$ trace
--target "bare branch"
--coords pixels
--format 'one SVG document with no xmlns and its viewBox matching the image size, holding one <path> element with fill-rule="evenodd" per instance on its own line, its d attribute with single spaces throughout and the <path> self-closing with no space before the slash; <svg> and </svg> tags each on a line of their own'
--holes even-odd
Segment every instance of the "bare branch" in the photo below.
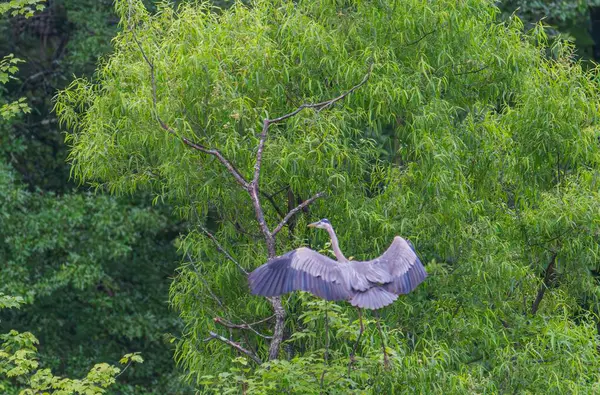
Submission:
<svg viewBox="0 0 600 395">
<path fill-rule="evenodd" d="M 257 149 L 256 160 L 254 167 L 254 173 L 251 183 L 246 187 L 249 193 L 254 207 L 257 221 L 264 236 L 269 258 L 273 258 L 276 256 L 275 241 L 274 237 L 295 213 L 288 213 L 289 217 L 285 218 L 272 234 L 264 218 L 264 213 L 259 196 L 259 184 L 260 174 L 264 149 L 270 125 L 281 122 L 296 115 L 305 109 L 310 108 L 320 111 L 329 107 L 338 101 L 342 100 L 367 82 L 371 74 L 373 65 L 371 64 L 367 73 L 359 84 L 356 85 L 346 92 L 332 99 L 323 102 L 311 104 L 303 104 L 294 111 L 277 118 L 263 120 L 263 127 L 261 132 Z M 279 349 L 283 339 L 285 313 L 279 297 L 269 298 L 273 307 L 276 317 L 274 332 L 269 351 L 269 360 L 277 359 L 279 353 Z"/>
<path fill-rule="evenodd" d="M 151 75 L 152 97 L 153 103 L 153 107 L 155 111 L 155 115 L 161 125 L 163 124 L 156 110 L 157 108 L 157 95 L 156 82 L 153 62 L 149 59 L 144 50 L 141 44 L 138 39 L 134 29 L 129 25 L 129 29 L 135 42 L 138 47 L 143 58 L 149 67 Z"/>
<path fill-rule="evenodd" d="M 384 368 L 389 370 L 390 366 L 389 359 L 387 354 L 385 340 L 381 326 L 380 320 L 380 316 L 376 309 L 375 311 L 374 309 L 374 313 L 376 316 L 376 322 L 381 339 L 384 363 Z"/>
<path fill-rule="evenodd" d="M 263 363 L 255 354 L 241 346 L 241 345 L 226 338 L 211 331 L 209 331 L 210 337 L 204 340 L 209 341 L 215 339 L 227 344 L 235 349 L 240 352 L 246 355 L 259 365 Z"/>
<path fill-rule="evenodd" d="M 237 232 L 246 235 L 251 238 L 256 240 L 257 239 L 262 239 L 263 235 L 250 232 L 245 229 L 239 222 L 225 216 L 223 218 L 233 225 Z"/>
<path fill-rule="evenodd" d="M 274 197 L 285 191 L 287 191 L 290 187 L 289 185 L 285 185 L 285 186 L 281 188 L 269 196 Z"/>
<path fill-rule="evenodd" d="M 272 234 L 269 229 L 264 216 L 264 212 L 262 206 L 259 196 L 259 192 L 258 179 L 254 179 L 248 187 L 248 191 L 255 211 L 256 219 L 263 234 L 267 248 L 269 258 L 273 258 L 276 254 L 275 247 L 275 242 Z"/>
<path fill-rule="evenodd" d="M 218 251 L 222 253 L 224 255 L 232 262 L 243 272 L 247 275 L 249 274 L 247 270 L 241 266 L 241 264 L 235 259 L 223 248 L 215 237 L 214 235 L 213 235 L 206 229 L 200 225 L 199 226 L 203 232 L 215 245 Z"/>
<path fill-rule="evenodd" d="M 202 152 L 216 157 L 227 169 L 230 172 L 237 182 L 239 184 L 245 189 L 247 189 L 249 184 L 246 180 L 232 163 L 227 159 L 223 155 L 219 150 L 207 148 L 200 144 L 193 142 L 185 137 L 179 137 L 183 142 L 190 147 Z M 164 129 L 177 136 L 166 124 L 162 123 L 160 124 Z"/>
<path fill-rule="evenodd" d="M 272 122 L 268 119 L 263 120 L 263 127 L 261 133 L 257 150 L 257 154 L 254 169 L 254 174 L 252 183 L 256 188 L 258 185 L 262 161 L 262 158 L 264 150 L 264 146 L 266 142 L 266 139 L 269 127 Z"/>
<path fill-rule="evenodd" d="M 249 330 L 253 332 L 257 335 L 266 339 L 272 339 L 272 336 L 270 336 L 264 335 L 252 328 L 250 324 L 234 324 L 220 317 L 215 317 L 213 320 L 214 322 L 223 326 L 230 329 L 238 329 Z"/>
<path fill-rule="evenodd" d="M 316 200 L 321 197 L 325 196 L 324 192 L 320 192 L 315 195 L 302 203 L 290 211 L 276 227 L 272 233 L 274 237 L 286 224 L 294 215 L 304 208 L 311 204 Z"/>
</svg>

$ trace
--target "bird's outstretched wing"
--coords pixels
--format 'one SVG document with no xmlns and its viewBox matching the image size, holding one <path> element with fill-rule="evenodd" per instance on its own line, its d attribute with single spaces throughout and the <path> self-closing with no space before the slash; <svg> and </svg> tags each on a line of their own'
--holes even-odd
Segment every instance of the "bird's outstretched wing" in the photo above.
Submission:
<svg viewBox="0 0 600 395">
<path fill-rule="evenodd" d="M 378 273 L 380 278 L 378 282 L 381 284 L 384 289 L 395 294 L 407 294 L 417 287 L 427 276 L 425 269 L 409 242 L 400 236 L 396 236 L 388 249 L 379 257 L 372 260 L 356 264 L 358 265 L 365 265 L 363 271 L 367 271 L 373 273 Z"/>
<path fill-rule="evenodd" d="M 308 248 L 302 247 L 275 258 L 253 271 L 249 276 L 249 282 L 252 294 L 273 297 L 296 290 L 306 291 L 326 300 L 346 300 L 350 298 L 350 291 L 340 263 Z"/>
</svg>

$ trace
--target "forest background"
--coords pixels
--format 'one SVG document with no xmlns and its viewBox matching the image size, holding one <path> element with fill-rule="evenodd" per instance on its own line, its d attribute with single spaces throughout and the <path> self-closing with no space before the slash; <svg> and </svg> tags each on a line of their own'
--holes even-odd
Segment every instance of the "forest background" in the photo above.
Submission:
<svg viewBox="0 0 600 395">
<path fill-rule="evenodd" d="M 305 46 L 335 48 L 323 68 L 316 48 L 300 67 L 274 54 L 273 64 L 289 67 L 291 79 L 268 100 L 259 85 L 279 86 L 270 69 L 249 59 L 271 49 L 258 26 L 272 26 L 273 5 L 260 2 L 252 9 L 216 1 L 212 10 L 182 1 L 142 3 L 88 0 L 12 1 L 1 3 L 0 44 L 0 290 L 0 392 L 9 393 L 32 390 L 103 391 L 122 394 L 218 392 L 249 393 L 339 393 L 380 391 L 571 392 L 592 393 L 598 390 L 598 212 L 597 203 L 598 77 L 591 69 L 600 56 L 600 1 L 467 1 L 453 7 L 442 0 L 425 9 L 413 0 L 388 10 L 383 3 L 325 1 L 318 7 L 299 2 L 298 11 L 280 11 L 292 30 L 311 25 L 310 33 L 278 38 L 291 53 Z M 286 340 L 279 360 L 256 367 L 251 358 L 216 340 L 206 341 L 211 330 L 248 347 L 265 362 L 269 342 L 252 332 L 252 338 L 214 321 L 218 316 L 230 323 L 259 321 L 272 315 L 268 302 L 250 296 L 238 268 L 219 252 L 209 235 L 214 234 L 247 271 L 264 261 L 267 252 L 252 247 L 259 229 L 245 208 L 234 212 L 223 207 L 249 205 L 233 187 L 217 188 L 210 182 L 228 177 L 218 167 L 157 136 L 164 133 L 152 113 L 151 73 L 132 35 L 134 31 L 159 72 L 173 71 L 169 77 L 157 75 L 161 116 L 176 127 L 202 137 L 195 124 L 208 122 L 193 109 L 209 92 L 196 70 L 217 71 L 207 58 L 193 57 L 191 69 L 177 62 L 186 40 L 202 48 L 202 37 L 213 37 L 234 77 L 217 93 L 212 119 L 243 137 L 218 136 L 213 139 L 243 170 L 252 168 L 252 157 L 242 153 L 256 142 L 242 132 L 259 124 L 262 117 L 284 115 L 303 102 L 327 100 L 358 84 L 372 66 L 367 84 L 330 112 L 305 114 L 273 132 L 273 149 L 284 158 L 277 167 L 272 153 L 267 159 L 268 220 L 278 223 L 282 214 L 321 190 L 328 196 L 300 215 L 280 234 L 279 252 L 307 243 L 328 250 L 323 238 L 298 229 L 310 220 L 328 216 L 339 228 L 357 231 L 340 239 L 352 255 L 378 254 L 395 232 L 412 237 L 432 277 L 416 293 L 383 314 L 393 374 L 383 370 L 379 337 L 372 321 L 361 358 L 349 374 L 347 356 L 357 332 L 356 312 L 303 295 L 287 300 Z M 103 157 L 92 150 L 111 116 L 153 132 L 154 142 L 133 143 L 130 137 Z M 227 92 L 241 76 L 237 66 L 262 74 L 235 101 Z M 357 34 L 352 62 L 338 37 L 346 28 Z M 285 133 L 308 129 L 290 149 Z M 368 53 L 375 36 L 365 25 L 378 32 L 380 53 Z M 255 327 L 263 336 L 274 329 L 268 321 Z M 407 35 L 397 37 L 381 27 L 386 23 Z M 249 41 L 246 49 L 235 46 L 229 36 Z M 195 159 L 205 167 L 202 177 L 195 173 Z M 181 99 L 192 85 L 198 97 Z M 323 146 L 314 149 L 316 136 L 326 136 Z M 143 171 L 162 173 L 156 183 Z M 197 36 L 188 29 L 200 20 Z M 181 6 L 180 16 L 167 10 Z M 389 66 L 392 58 L 405 68 Z M 144 132 L 131 127 L 133 138 Z M 142 104 L 130 99 L 145 96 Z"/>
</svg>

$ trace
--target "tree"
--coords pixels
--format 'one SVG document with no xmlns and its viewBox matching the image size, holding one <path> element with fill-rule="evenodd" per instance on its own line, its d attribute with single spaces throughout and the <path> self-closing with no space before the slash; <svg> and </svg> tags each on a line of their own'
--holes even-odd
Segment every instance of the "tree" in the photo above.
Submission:
<svg viewBox="0 0 600 395">
<path fill-rule="evenodd" d="M 179 384 L 172 363 L 172 350 L 167 337 L 178 335 L 180 323 L 167 308 L 168 281 L 177 260 L 172 241 L 179 231 L 179 224 L 172 220 L 167 208 L 149 210 L 143 195 L 126 201 L 88 193 L 57 194 L 39 189 L 49 187 L 36 176 L 51 173 L 39 145 L 20 139 L 14 128 L 30 110 L 47 119 L 43 103 L 50 102 L 54 92 L 46 88 L 37 92 L 31 110 L 25 97 L 20 97 L 33 80 L 15 81 L 19 66 L 26 64 L 12 54 L 0 61 L 0 132 L 2 155 L 0 162 L 0 259 L 2 263 L 0 292 L 19 297 L 0 296 L 0 307 L 21 307 L 0 313 L 0 340 L 0 381 L 2 393 L 36 393 L 53 389 L 54 393 L 102 393 L 108 385 L 121 393 L 168 392 L 184 393 L 189 389 Z M 131 350 L 141 350 L 149 360 L 143 365 L 129 370 L 123 377 L 121 369 L 99 361 L 110 361 Z M 25 16 L 20 22 L 27 23 L 37 1 L 13 1 L 0 5 L 0 13 Z M 51 63 L 54 71 L 68 67 L 81 71 L 86 62 L 93 64 L 99 54 L 95 52 L 90 63 L 87 56 L 67 56 L 64 64 Z M 10 164 L 23 165 L 22 158 L 36 166 L 36 175 L 19 174 Z M 52 16 L 61 5 L 52 1 L 44 17 Z M 141 358 L 129 353 L 122 363 L 140 362 Z M 69 185 L 59 174 L 52 174 L 53 182 Z M 27 133 L 52 135 L 29 127 Z M 41 68 L 45 60 L 27 58 Z M 34 192 L 28 191 L 20 176 L 26 178 Z M 78 381 L 54 376 L 84 377 Z M 86 47 L 81 40 L 76 38 L 74 46 Z M 90 39 L 102 42 L 102 34 Z M 53 29 L 41 29 L 50 35 Z"/>
<path fill-rule="evenodd" d="M 82 182 L 120 194 L 149 189 L 158 201 L 169 200 L 193 226 L 179 242 L 185 261 L 171 287 L 171 299 L 187 326 L 175 356 L 199 390 L 207 392 L 298 393 L 401 392 L 433 393 L 498 392 L 597 392 L 599 357 L 596 351 L 598 220 L 596 181 L 599 161 L 596 71 L 584 71 L 567 43 L 556 41 L 550 49 L 541 26 L 526 34 L 518 17 L 498 24 L 498 10 L 485 0 L 424 2 L 415 0 L 378 3 L 355 1 L 258 2 L 215 13 L 207 5 L 163 6 L 152 16 L 137 1 L 117 1 L 123 31 L 115 40 L 115 53 L 98 68 L 94 82 L 80 78 L 58 96 L 56 111 L 68 128 L 73 171 Z M 359 331 L 354 310 L 315 300 L 303 294 L 285 297 L 286 316 L 283 351 L 273 359 L 280 326 L 268 301 L 248 295 L 245 273 L 274 255 L 267 236 L 282 228 L 273 244 L 278 253 L 304 244 L 326 249 L 320 234 L 308 233 L 303 225 L 318 217 L 328 217 L 339 231 L 344 250 L 358 259 L 380 253 L 397 233 L 413 240 L 431 276 L 417 291 L 383 312 L 386 340 L 370 334 L 362 339 L 359 361 L 349 365 L 347 357 Z M 384 340 L 393 367 L 382 374 L 381 347 Z M 352 91 L 334 104 L 306 108 L 305 103 L 321 103 Z M 270 122 L 293 112 L 281 122 Z"/>
<path fill-rule="evenodd" d="M 29 192 L 16 179 L 15 171 L 0 163 L 0 228 L 4 237 L 0 241 L 0 259 L 3 263 L 0 291 L 8 295 L 19 295 L 25 304 L 19 310 L 1 311 L 0 333 L 13 331 L 35 333 L 41 344 L 38 355 L 42 366 L 62 375 L 75 376 L 86 375 L 86 369 L 97 361 L 113 360 L 120 355 L 133 351 L 142 351 L 148 362 L 124 375 L 117 386 L 125 393 L 142 389 L 183 393 L 185 388 L 177 386 L 176 374 L 172 365 L 172 351 L 164 333 L 177 336 L 181 324 L 166 306 L 169 283 L 177 258 L 172 241 L 178 233 L 178 226 L 172 223 L 166 210 L 150 210 L 142 203 L 126 203 L 107 196 L 89 194 L 69 194 L 61 196 Z"/>
<path fill-rule="evenodd" d="M 66 87 L 75 75 L 92 75 L 97 62 L 111 50 L 111 38 L 118 32 L 117 19 L 111 1 L 83 0 L 50 0 L 37 3 L 44 6 L 43 10 L 33 13 L 33 6 L 17 15 L 8 12 L 0 20 L 0 53 L 14 54 L 13 61 L 17 58 L 23 60 L 18 64 L 19 71 L 0 92 L 0 106 L 4 102 L 14 103 L 13 108 L 17 105 L 26 103 L 33 111 L 0 124 L 0 138 L 3 154 L 31 190 L 39 188 L 60 193 L 69 193 L 76 185 L 69 177 L 69 168 L 66 162 L 67 152 L 62 132 L 58 126 L 56 116 L 52 113 L 53 99 L 57 91 Z M 28 0 L 1 4 L 0 9 L 10 10 L 10 3 L 22 4 L 35 2 Z M 5 152 L 6 147 L 10 147 L 10 154 Z"/>
</svg>

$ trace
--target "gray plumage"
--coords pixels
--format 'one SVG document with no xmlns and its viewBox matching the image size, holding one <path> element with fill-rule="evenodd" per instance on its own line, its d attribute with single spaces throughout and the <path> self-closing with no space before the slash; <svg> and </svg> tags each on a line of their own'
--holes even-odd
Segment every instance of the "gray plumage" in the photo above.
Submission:
<svg viewBox="0 0 600 395">
<path fill-rule="evenodd" d="M 329 221 L 325 219 L 308 226 L 326 229 L 330 235 L 333 249 L 338 261 L 332 259 L 306 247 L 302 247 L 275 258 L 253 271 L 249 277 L 250 288 L 253 294 L 270 297 L 277 296 L 296 290 L 306 291 L 326 300 L 347 300 L 353 305 L 361 308 L 378 309 L 394 302 L 400 294 L 408 294 L 426 278 L 427 274 L 409 241 L 397 235 L 388 249 L 379 257 L 369 261 L 348 261 L 341 252 L 335 233 Z"/>
</svg>

